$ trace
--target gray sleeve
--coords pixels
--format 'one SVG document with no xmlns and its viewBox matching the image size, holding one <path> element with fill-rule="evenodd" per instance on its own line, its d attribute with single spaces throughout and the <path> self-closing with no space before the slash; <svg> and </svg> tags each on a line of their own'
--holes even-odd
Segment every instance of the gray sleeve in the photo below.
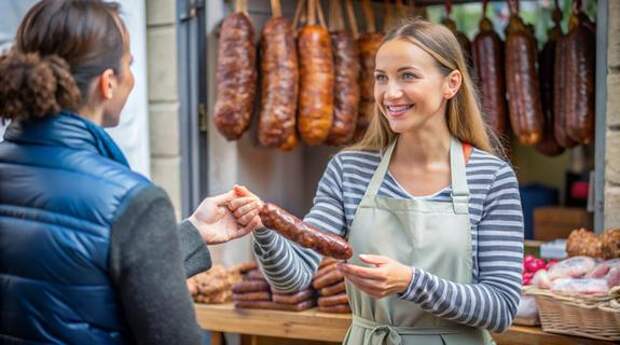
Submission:
<svg viewBox="0 0 620 345">
<path fill-rule="evenodd" d="M 199 273 L 206 271 L 211 268 L 212 263 L 209 251 L 198 231 L 191 222 L 185 220 L 178 225 L 179 231 L 179 241 L 183 257 L 186 277 L 190 277 Z"/>
<path fill-rule="evenodd" d="M 130 335 L 134 343 L 143 345 L 158 344 L 202 344 L 203 334 L 196 322 L 193 304 L 186 285 L 185 279 L 188 274 L 209 267 L 208 253 L 198 248 L 197 239 L 190 224 L 185 223 L 178 227 L 174 215 L 173 207 L 165 192 L 156 187 L 149 187 L 130 196 L 131 200 L 111 227 L 110 274 L 127 323 Z"/>
</svg>

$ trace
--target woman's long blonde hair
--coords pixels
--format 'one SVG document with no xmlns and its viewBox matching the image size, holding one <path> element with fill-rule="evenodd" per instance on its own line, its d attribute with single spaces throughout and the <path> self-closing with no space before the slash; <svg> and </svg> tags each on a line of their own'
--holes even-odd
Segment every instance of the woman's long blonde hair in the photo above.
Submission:
<svg viewBox="0 0 620 345">
<path fill-rule="evenodd" d="M 454 34 L 447 28 L 442 25 L 432 23 L 418 18 L 408 20 L 388 33 L 384 39 L 383 44 L 394 39 L 404 39 L 417 46 L 432 56 L 435 60 L 442 73 L 446 76 L 454 70 L 458 70 L 462 76 L 462 85 L 454 97 L 448 100 L 446 117 L 449 130 L 451 134 L 463 142 L 469 143 L 475 147 L 495 155 L 504 156 L 499 141 L 483 120 L 479 105 L 476 89 L 469 74 L 461 48 Z M 347 148 L 347 150 L 381 150 L 385 148 L 396 138 L 397 134 L 392 131 L 386 118 L 381 115 L 376 103 L 374 115 L 364 136 L 359 142 Z"/>
</svg>

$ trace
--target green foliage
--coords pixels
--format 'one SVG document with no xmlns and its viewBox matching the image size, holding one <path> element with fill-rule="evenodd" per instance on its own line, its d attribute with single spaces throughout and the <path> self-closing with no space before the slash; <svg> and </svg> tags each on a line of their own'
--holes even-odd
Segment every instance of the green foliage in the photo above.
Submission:
<svg viewBox="0 0 620 345">
<path fill-rule="evenodd" d="M 547 39 L 547 30 L 553 26 L 552 14 L 555 6 L 553 0 L 541 0 L 537 1 L 524 1 L 520 2 L 520 9 L 519 13 L 524 22 L 533 25 L 535 35 L 540 48 Z M 463 32 L 472 40 L 479 30 L 478 24 L 482 16 L 482 1 L 479 2 L 453 5 L 452 10 L 451 17 L 456 23 L 459 30 Z M 487 9 L 487 16 L 494 24 L 496 32 L 504 38 L 504 30 L 508 23 L 509 11 L 506 2 L 489 2 Z M 429 21 L 439 23 L 446 16 L 445 5 L 428 6 Z M 558 0 L 559 4 L 563 11 L 562 30 L 566 33 L 568 26 L 568 22 L 572 8 L 572 4 L 573 0 Z M 597 6 L 596 0 L 582 0 L 584 10 L 593 21 L 595 21 Z"/>
</svg>

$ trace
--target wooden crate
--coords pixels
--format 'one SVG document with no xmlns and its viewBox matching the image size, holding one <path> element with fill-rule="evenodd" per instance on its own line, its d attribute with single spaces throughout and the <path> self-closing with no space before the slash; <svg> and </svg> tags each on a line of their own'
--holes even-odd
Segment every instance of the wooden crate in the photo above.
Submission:
<svg viewBox="0 0 620 345">
<path fill-rule="evenodd" d="M 593 223 L 593 214 L 582 208 L 572 207 L 543 207 L 534 209 L 534 240 L 548 241 L 560 238 L 567 238 L 572 230 L 580 228 L 592 229 Z"/>
</svg>

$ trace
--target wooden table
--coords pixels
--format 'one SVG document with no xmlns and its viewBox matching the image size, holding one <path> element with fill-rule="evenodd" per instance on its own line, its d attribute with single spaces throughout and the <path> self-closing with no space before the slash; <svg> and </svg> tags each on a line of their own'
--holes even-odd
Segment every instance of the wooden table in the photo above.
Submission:
<svg viewBox="0 0 620 345">
<path fill-rule="evenodd" d="M 253 345 L 276 345 L 283 344 L 306 345 L 316 345 L 330 343 L 341 343 L 351 322 L 351 316 L 347 314 L 331 314 L 319 312 L 315 309 L 299 312 L 294 312 L 267 310 L 235 309 L 232 304 L 214 305 L 196 304 L 195 308 L 199 325 L 204 329 L 212 331 L 212 345 L 222 345 L 222 332 L 242 334 L 242 343 Z M 506 333 L 492 334 L 498 345 L 607 345 L 613 343 L 583 338 L 546 333 L 537 327 L 512 326 Z"/>
</svg>

